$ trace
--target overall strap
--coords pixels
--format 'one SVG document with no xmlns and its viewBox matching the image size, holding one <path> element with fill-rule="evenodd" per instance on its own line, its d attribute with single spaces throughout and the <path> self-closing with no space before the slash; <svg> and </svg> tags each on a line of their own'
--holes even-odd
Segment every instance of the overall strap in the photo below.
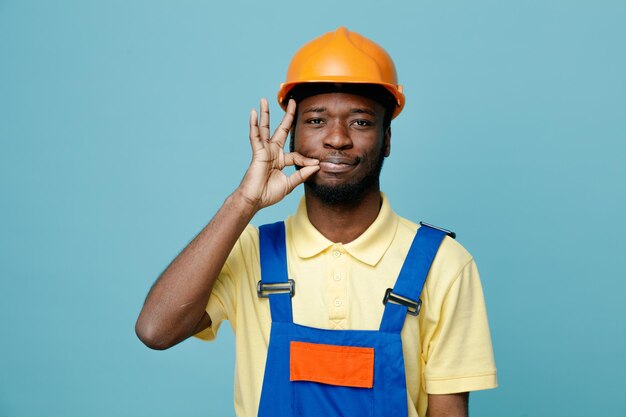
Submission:
<svg viewBox="0 0 626 417">
<path fill-rule="evenodd" d="M 257 290 L 259 297 L 269 297 L 272 322 L 293 322 L 291 298 L 294 292 L 294 281 L 288 279 L 288 274 L 286 250 L 286 239 L 284 222 L 281 221 L 276 223 L 264 225 L 259 227 L 260 253 L 261 279 L 258 283 Z"/>
<path fill-rule="evenodd" d="M 421 306 L 420 296 L 430 268 L 441 243 L 446 235 L 453 236 L 452 232 L 422 223 L 422 225 L 418 230 L 410 248 L 393 289 L 387 290 L 384 301 L 386 305 L 380 327 L 380 331 L 393 332 L 401 332 L 407 313 L 417 315 Z"/>
</svg>

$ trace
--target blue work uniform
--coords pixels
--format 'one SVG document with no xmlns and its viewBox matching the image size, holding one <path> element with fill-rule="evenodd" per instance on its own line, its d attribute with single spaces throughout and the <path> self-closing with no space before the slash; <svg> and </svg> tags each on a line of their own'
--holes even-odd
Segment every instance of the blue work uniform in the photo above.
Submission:
<svg viewBox="0 0 626 417">
<path fill-rule="evenodd" d="M 272 324 L 258 417 L 323 417 L 328 416 L 357 417 L 395 417 L 408 415 L 405 371 L 401 333 L 407 314 L 417 315 L 421 306 L 420 295 L 433 260 L 445 235 L 455 236 L 452 232 L 422 223 L 413 241 L 393 289 L 388 289 L 383 299 L 385 307 L 379 330 L 327 330 L 298 325 L 293 322 L 291 299 L 295 291 L 295 281 L 288 277 L 284 223 L 280 222 L 259 227 L 260 241 L 261 277 L 257 288 L 259 296 L 269 298 Z"/>
</svg>

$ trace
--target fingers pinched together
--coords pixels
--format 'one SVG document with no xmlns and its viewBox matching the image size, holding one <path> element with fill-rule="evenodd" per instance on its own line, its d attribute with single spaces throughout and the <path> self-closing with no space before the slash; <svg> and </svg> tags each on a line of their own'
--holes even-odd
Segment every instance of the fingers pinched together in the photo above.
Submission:
<svg viewBox="0 0 626 417">
<path fill-rule="evenodd" d="M 250 139 L 253 155 L 251 164 L 242 183 L 242 187 L 247 190 L 249 195 L 258 199 L 260 208 L 274 204 L 281 200 L 297 186 L 305 181 L 309 177 L 319 170 L 319 160 L 306 157 L 296 152 L 285 153 L 283 149 L 293 123 L 296 107 L 294 99 L 289 101 L 285 114 L 275 132 L 270 137 L 270 118 L 269 105 L 266 99 L 261 99 L 260 108 L 260 117 L 255 108 L 250 112 Z M 296 165 L 302 168 L 288 176 L 281 171 L 286 167 Z"/>
</svg>

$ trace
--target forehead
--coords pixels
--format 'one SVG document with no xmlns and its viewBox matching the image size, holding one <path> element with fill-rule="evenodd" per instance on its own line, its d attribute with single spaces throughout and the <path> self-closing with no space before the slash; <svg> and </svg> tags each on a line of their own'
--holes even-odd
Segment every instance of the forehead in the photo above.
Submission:
<svg viewBox="0 0 626 417">
<path fill-rule="evenodd" d="M 340 92 L 334 93 L 327 93 L 310 96 L 300 101 L 298 105 L 298 113 L 303 114 L 309 112 L 326 112 L 330 113 L 339 112 L 352 112 L 356 111 L 370 113 L 378 117 L 384 117 L 384 110 L 383 106 L 374 100 L 363 96 Z"/>
</svg>

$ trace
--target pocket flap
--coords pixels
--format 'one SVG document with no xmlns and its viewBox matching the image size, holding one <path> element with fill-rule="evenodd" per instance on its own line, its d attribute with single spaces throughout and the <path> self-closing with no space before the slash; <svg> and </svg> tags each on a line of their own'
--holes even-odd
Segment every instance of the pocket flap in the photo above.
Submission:
<svg viewBox="0 0 626 417">
<path fill-rule="evenodd" d="M 364 388 L 373 388 L 374 362 L 374 349 L 365 347 L 341 346 L 291 341 L 290 346 L 290 381 L 309 381 L 334 385 Z"/>
</svg>

